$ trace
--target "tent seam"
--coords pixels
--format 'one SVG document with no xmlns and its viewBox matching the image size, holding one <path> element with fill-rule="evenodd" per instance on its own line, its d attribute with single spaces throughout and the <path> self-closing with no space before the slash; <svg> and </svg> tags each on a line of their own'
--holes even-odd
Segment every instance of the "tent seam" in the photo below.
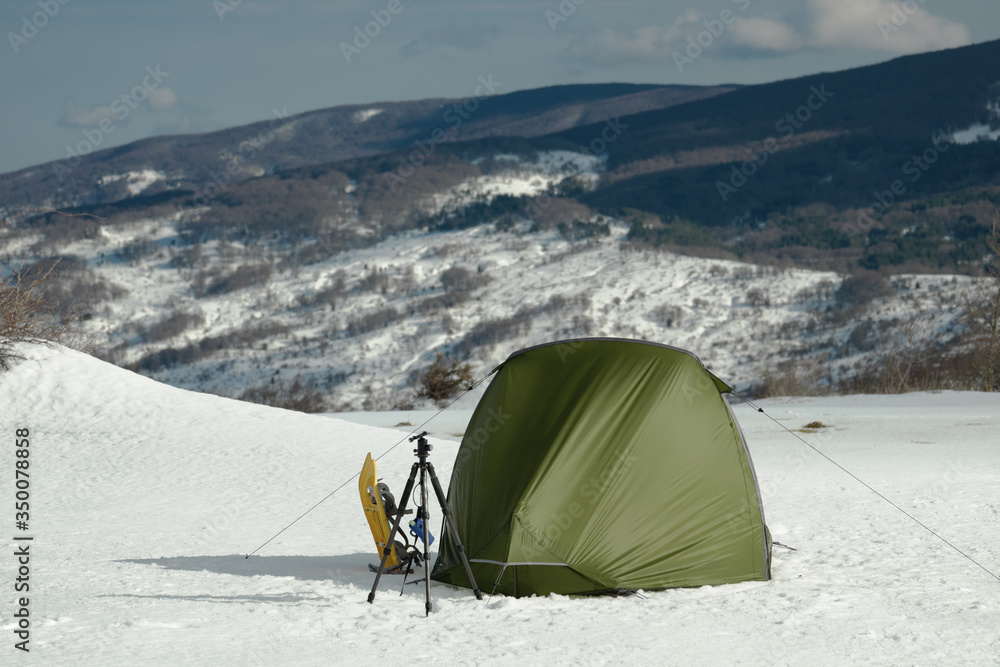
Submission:
<svg viewBox="0 0 1000 667">
<path fill-rule="evenodd" d="M 730 418 L 730 423 L 735 429 L 740 440 L 751 474 L 754 484 L 754 491 L 759 509 L 761 519 L 763 551 L 764 556 L 763 563 L 765 571 L 765 577 L 769 581 L 770 561 L 767 551 L 766 519 L 764 514 L 763 501 L 760 492 L 759 482 L 751 455 L 745 437 L 728 401 L 720 395 L 720 399 L 725 405 Z"/>
</svg>

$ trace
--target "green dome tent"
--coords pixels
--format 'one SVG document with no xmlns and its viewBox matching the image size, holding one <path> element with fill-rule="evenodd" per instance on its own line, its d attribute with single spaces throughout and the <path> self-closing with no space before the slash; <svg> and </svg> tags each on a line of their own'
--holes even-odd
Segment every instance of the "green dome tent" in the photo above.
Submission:
<svg viewBox="0 0 1000 667">
<path fill-rule="evenodd" d="M 515 352 L 501 365 L 474 412 L 459 449 L 448 490 L 448 502 L 477 581 L 482 589 L 512 595 L 583 594 L 640 589 L 650 590 L 769 579 L 771 547 L 753 467 L 743 436 L 722 393 L 732 391 L 689 352 L 659 344 L 621 339 L 583 339 L 543 345 Z M 431 578 L 468 588 L 469 583 L 453 540 L 445 530 Z"/>
</svg>

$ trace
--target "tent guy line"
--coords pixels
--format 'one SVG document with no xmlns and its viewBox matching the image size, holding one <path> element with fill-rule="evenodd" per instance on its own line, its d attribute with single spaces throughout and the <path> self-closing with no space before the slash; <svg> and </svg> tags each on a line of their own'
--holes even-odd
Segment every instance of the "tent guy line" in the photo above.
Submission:
<svg viewBox="0 0 1000 667">
<path fill-rule="evenodd" d="M 422 423 L 373 460 L 377 461 L 387 455 L 411 436 L 416 433 L 474 389 L 493 374 L 497 370 L 495 368 L 472 384 L 458 396 Z M 359 470 L 323 498 L 300 515 L 251 552 L 246 555 L 245 560 L 255 554 L 289 528 L 358 477 L 361 471 Z"/>
<path fill-rule="evenodd" d="M 757 412 L 765 416 L 801 442 L 845 473 L 935 537 L 974 564 L 1000 583 L 1000 577 L 990 570 L 935 531 L 923 523 L 849 470 L 780 422 L 744 396 L 735 390 L 731 392 Z"/>
</svg>

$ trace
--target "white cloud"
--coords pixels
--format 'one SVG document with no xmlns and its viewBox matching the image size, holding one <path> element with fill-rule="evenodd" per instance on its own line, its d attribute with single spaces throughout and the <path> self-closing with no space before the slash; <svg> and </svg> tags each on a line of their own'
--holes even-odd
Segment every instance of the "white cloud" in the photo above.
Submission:
<svg viewBox="0 0 1000 667">
<path fill-rule="evenodd" d="M 675 52 L 685 52 L 693 41 L 699 49 L 716 50 L 723 56 L 735 49 L 744 53 L 748 50 L 769 53 L 792 51 L 802 47 L 803 41 L 792 27 L 781 21 L 769 18 L 740 18 L 725 24 L 716 16 L 702 15 L 690 8 L 669 26 L 644 26 L 626 34 L 606 29 L 597 34 L 579 38 L 569 47 L 568 54 L 570 58 L 605 64 L 616 64 L 624 62 L 670 60 Z"/>
<path fill-rule="evenodd" d="M 151 110 L 156 111 L 166 110 L 176 105 L 179 100 L 178 96 L 175 91 L 168 87 L 161 87 L 148 90 L 147 96 L 147 102 Z"/>
<path fill-rule="evenodd" d="M 972 42 L 967 26 L 931 14 L 921 7 L 928 0 L 810 0 L 816 14 L 812 29 L 811 44 L 820 47 L 847 47 L 880 50 L 896 53 L 910 53 L 961 46 Z"/>
<path fill-rule="evenodd" d="M 758 51 L 772 51 L 776 52 L 793 51 L 802 46 L 802 40 L 794 29 L 787 24 L 773 19 L 752 17 L 736 21 L 729 29 L 731 41 L 734 45 Z"/>
<path fill-rule="evenodd" d="M 646 26 L 635 30 L 625 35 L 607 28 L 596 35 L 589 35 L 576 39 L 569 48 L 567 54 L 572 59 L 580 59 L 608 64 L 632 61 L 657 61 L 670 59 L 673 52 L 685 46 L 685 38 L 689 35 L 693 36 L 705 28 L 701 25 L 697 11 L 689 9 L 668 27 Z"/>
<path fill-rule="evenodd" d="M 109 106 L 98 106 L 87 108 L 78 108 L 71 100 L 66 102 L 66 106 L 59 120 L 59 124 L 68 127 L 73 127 L 90 128 L 97 127 L 102 120 L 107 119 L 117 120 L 117 115 L 113 109 Z"/>
<path fill-rule="evenodd" d="M 736 20 L 722 27 L 718 16 L 688 9 L 669 26 L 648 25 L 626 32 L 608 29 L 577 37 L 565 51 L 569 59 L 605 66 L 636 62 L 668 62 L 675 52 L 688 53 L 688 49 L 712 53 L 717 57 L 740 57 L 752 52 L 767 56 L 807 49 L 870 49 L 898 54 L 922 52 L 971 44 L 970 32 L 965 25 L 929 13 L 922 7 L 930 0 L 809 0 L 808 12 L 796 14 L 794 21 L 783 16 L 755 17 L 736 14 Z"/>
</svg>

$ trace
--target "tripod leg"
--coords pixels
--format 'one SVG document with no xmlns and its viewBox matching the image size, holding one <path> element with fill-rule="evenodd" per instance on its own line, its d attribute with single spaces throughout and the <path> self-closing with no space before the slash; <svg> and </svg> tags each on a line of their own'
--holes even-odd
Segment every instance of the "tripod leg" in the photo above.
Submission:
<svg viewBox="0 0 1000 667">
<path fill-rule="evenodd" d="M 420 468 L 420 481 L 421 489 L 424 526 L 423 534 L 424 556 L 425 582 L 425 616 L 429 616 L 432 606 L 430 589 L 429 542 L 428 544 L 429 527 L 427 520 L 428 493 L 426 483 L 426 470 L 422 465 Z"/>
<path fill-rule="evenodd" d="M 482 600 L 483 598 L 473 574 L 457 529 L 452 516 L 444 493 L 436 475 L 433 465 L 429 461 L 427 465 L 438 501 L 441 508 L 445 523 L 454 539 L 456 547 L 461 557 L 464 567 L 477 599 Z"/>
<path fill-rule="evenodd" d="M 411 472 L 397 507 L 397 513 L 390 534 L 385 545 L 377 574 L 371 591 L 368 597 L 368 602 L 373 603 L 378 585 L 381 577 L 384 571 L 385 565 L 393 547 L 395 537 L 399 531 L 399 526 L 403 516 L 414 482 L 419 463 L 414 463 L 411 469 Z"/>
</svg>

